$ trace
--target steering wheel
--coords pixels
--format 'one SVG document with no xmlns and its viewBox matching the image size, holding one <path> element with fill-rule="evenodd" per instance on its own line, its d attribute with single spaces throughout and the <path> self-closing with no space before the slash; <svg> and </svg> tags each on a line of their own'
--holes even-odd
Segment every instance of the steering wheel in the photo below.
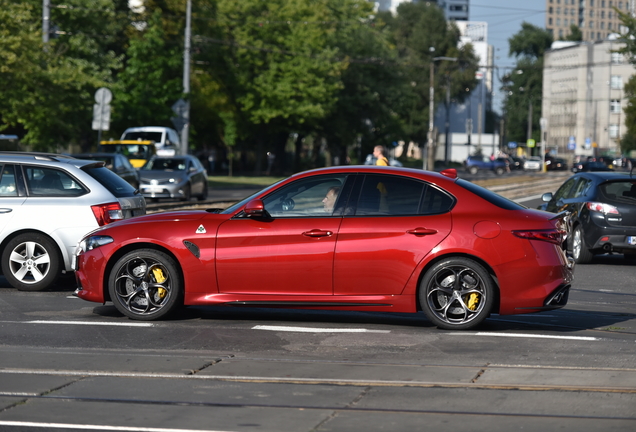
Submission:
<svg viewBox="0 0 636 432">
<path fill-rule="evenodd" d="M 283 211 L 290 211 L 294 209 L 295 205 L 295 203 L 293 199 L 289 198 L 282 200 L 281 206 Z"/>
</svg>

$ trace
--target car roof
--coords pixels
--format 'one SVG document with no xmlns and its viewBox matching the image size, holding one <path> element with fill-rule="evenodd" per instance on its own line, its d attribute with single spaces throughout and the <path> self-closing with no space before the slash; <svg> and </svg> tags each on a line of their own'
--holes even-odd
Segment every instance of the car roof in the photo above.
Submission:
<svg viewBox="0 0 636 432">
<path fill-rule="evenodd" d="M 56 164 L 65 164 L 75 166 L 79 168 L 87 165 L 99 163 L 99 162 L 77 159 L 70 155 L 53 153 L 37 152 L 11 152 L 7 151 L 5 152 L 0 152 L 0 160 L 5 162 L 20 163 L 27 163 L 47 165 Z"/>
<path fill-rule="evenodd" d="M 314 169 L 293 174 L 290 178 L 302 177 L 321 174 L 343 173 L 369 173 L 395 175 L 402 175 L 432 181 L 447 181 L 454 182 L 458 177 L 448 176 L 438 172 L 412 168 L 387 166 L 361 165 L 346 165 L 342 166 L 337 166 Z"/>
<path fill-rule="evenodd" d="M 603 171 L 595 171 L 593 172 L 584 172 L 576 173 L 575 176 L 583 176 L 597 179 L 602 181 L 615 180 L 621 180 L 630 179 L 636 181 L 636 174 L 632 175 L 627 172 Z"/>
</svg>

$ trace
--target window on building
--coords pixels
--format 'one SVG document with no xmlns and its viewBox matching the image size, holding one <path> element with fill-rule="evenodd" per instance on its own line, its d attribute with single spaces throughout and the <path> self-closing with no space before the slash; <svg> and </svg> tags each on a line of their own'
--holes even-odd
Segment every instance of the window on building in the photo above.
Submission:
<svg viewBox="0 0 636 432">
<path fill-rule="evenodd" d="M 570 15 L 573 16 L 575 15 L 575 10 L 573 7 L 570 11 Z"/>
<path fill-rule="evenodd" d="M 589 28 L 594 28 L 594 23 L 595 22 L 591 21 L 589 23 Z"/>
<path fill-rule="evenodd" d="M 559 29 L 559 38 L 562 38 L 563 36 L 563 30 L 561 29 Z"/>
<path fill-rule="evenodd" d="M 590 0 L 590 6 L 593 7 L 594 5 L 594 0 Z"/>
<path fill-rule="evenodd" d="M 561 25 L 561 21 L 558 17 L 556 20 L 556 25 L 559 26 Z"/>
<path fill-rule="evenodd" d="M 605 27 L 605 22 L 601 22 L 600 25 L 600 29 L 604 29 Z"/>
<path fill-rule="evenodd" d="M 608 19 L 611 19 L 609 20 L 613 19 L 613 13 L 614 12 L 610 11 L 608 13 Z"/>
<path fill-rule="evenodd" d="M 594 10 L 590 10 L 589 15 L 590 17 L 594 17 Z"/>
<path fill-rule="evenodd" d="M 561 13 L 561 9 L 562 8 L 558 7 L 556 9 L 556 14 L 560 14 Z"/>
<path fill-rule="evenodd" d="M 601 11 L 601 17 L 602 19 L 605 18 L 605 11 Z"/>
<path fill-rule="evenodd" d="M 549 13 L 552 14 L 553 12 L 553 7 L 549 7 Z"/>
<path fill-rule="evenodd" d="M 619 136 L 619 125 L 617 124 L 610 124 L 609 127 L 609 134 L 610 138 L 618 138 Z"/>
<path fill-rule="evenodd" d="M 610 102 L 610 113 L 615 114 L 620 114 L 622 110 L 621 107 L 621 101 L 618 99 L 612 99 Z"/>
<path fill-rule="evenodd" d="M 624 60 L 623 53 L 613 52 L 611 54 L 611 63 L 614 64 L 622 64 Z"/>
<path fill-rule="evenodd" d="M 604 9 L 605 5 L 605 0 L 601 0 L 601 7 L 603 7 Z"/>
<path fill-rule="evenodd" d="M 548 18 L 548 25 L 549 25 L 551 26 L 553 22 L 552 18 Z"/>
<path fill-rule="evenodd" d="M 618 3 L 618 9 L 622 9 L 623 7 L 623 2 L 621 1 L 619 2 Z"/>
<path fill-rule="evenodd" d="M 610 85 L 612 89 L 622 89 L 623 87 L 623 83 L 622 76 L 620 75 L 612 75 L 610 81 Z"/>
<path fill-rule="evenodd" d="M 612 28 L 612 24 L 610 21 L 608 24 L 608 30 L 611 30 Z"/>
</svg>

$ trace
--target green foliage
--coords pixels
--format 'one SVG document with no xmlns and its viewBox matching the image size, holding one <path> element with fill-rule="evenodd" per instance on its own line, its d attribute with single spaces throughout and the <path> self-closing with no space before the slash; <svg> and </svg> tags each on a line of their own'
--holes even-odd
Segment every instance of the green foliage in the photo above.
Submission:
<svg viewBox="0 0 636 432">
<path fill-rule="evenodd" d="M 636 151 L 636 75 L 632 75 L 624 87 L 624 97 L 628 100 L 624 110 L 625 118 L 626 131 L 620 139 L 620 149 L 623 154 L 628 154 L 632 151 Z M 624 45 L 618 52 L 622 53 L 631 63 L 636 65 L 636 27 L 636 19 L 628 14 L 617 11 L 622 24 L 627 30 L 623 35 L 621 41 Z"/>
<path fill-rule="evenodd" d="M 528 135 L 528 116 L 530 109 L 532 112 L 531 138 L 540 141 L 540 128 L 539 124 L 541 115 L 542 85 L 543 55 L 552 43 L 552 36 L 546 30 L 524 22 L 521 30 L 509 39 L 510 54 L 517 57 L 516 68 L 504 76 L 502 80 L 505 97 L 503 113 L 506 123 L 506 134 L 508 141 L 526 142 Z"/>
<path fill-rule="evenodd" d="M 562 40 L 579 42 L 583 40 L 583 34 L 579 27 L 575 24 L 571 24 L 570 27 L 570 33 Z"/>
</svg>

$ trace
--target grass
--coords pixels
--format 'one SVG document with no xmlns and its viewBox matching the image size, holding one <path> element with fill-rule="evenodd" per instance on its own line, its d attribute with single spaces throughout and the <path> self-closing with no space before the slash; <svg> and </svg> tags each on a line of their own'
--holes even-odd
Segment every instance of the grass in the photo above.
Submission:
<svg viewBox="0 0 636 432">
<path fill-rule="evenodd" d="M 209 176 L 208 178 L 210 186 L 214 188 L 230 188 L 253 187 L 266 187 L 286 177 L 266 176 L 235 176 L 231 177 L 227 176 Z"/>
</svg>

